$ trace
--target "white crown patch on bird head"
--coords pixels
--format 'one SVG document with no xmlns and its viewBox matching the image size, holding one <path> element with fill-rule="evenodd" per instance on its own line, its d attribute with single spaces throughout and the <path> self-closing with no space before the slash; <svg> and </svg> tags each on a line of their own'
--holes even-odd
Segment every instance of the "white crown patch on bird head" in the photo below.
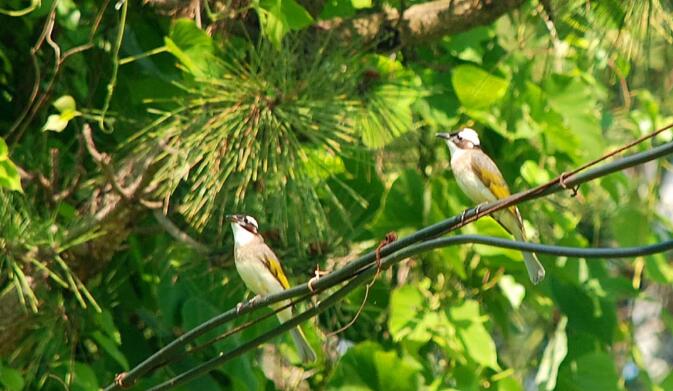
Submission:
<svg viewBox="0 0 673 391">
<path fill-rule="evenodd" d="M 470 128 L 464 128 L 457 133 L 457 138 L 471 142 L 474 146 L 478 146 L 480 145 L 480 141 L 477 133 L 474 129 Z"/>
</svg>

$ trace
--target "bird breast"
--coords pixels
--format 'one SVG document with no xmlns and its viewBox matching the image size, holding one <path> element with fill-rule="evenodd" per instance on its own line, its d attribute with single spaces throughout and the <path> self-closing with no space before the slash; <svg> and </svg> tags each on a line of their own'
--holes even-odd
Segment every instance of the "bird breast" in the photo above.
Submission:
<svg viewBox="0 0 673 391">
<path fill-rule="evenodd" d="M 475 203 L 479 203 L 495 201 L 496 197 L 485 185 L 472 168 L 473 151 L 460 150 L 452 155 L 451 162 L 452 170 L 459 186 L 464 193 Z"/>
</svg>

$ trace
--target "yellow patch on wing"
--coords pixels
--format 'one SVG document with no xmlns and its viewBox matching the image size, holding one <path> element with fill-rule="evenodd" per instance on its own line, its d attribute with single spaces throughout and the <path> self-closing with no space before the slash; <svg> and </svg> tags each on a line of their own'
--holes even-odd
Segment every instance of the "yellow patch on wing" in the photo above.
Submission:
<svg viewBox="0 0 673 391">
<path fill-rule="evenodd" d="M 476 174 L 491 192 L 498 200 L 506 198 L 510 196 L 510 192 L 506 183 L 502 175 L 495 164 L 489 159 L 483 159 L 479 160 L 471 160 L 471 167 Z M 512 213 L 516 214 L 516 208 L 513 206 L 508 208 Z"/>
<path fill-rule="evenodd" d="M 280 263 L 274 256 L 270 255 L 266 255 L 264 258 L 264 262 L 268 269 L 279 282 L 284 289 L 289 289 L 289 283 Z"/>
</svg>

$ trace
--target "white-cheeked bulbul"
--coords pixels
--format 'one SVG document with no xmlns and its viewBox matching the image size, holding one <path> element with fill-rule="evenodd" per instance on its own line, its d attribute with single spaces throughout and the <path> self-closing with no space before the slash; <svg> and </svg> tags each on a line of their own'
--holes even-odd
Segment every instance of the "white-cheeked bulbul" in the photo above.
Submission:
<svg viewBox="0 0 673 391">
<path fill-rule="evenodd" d="M 226 217 L 230 221 L 234 237 L 234 256 L 236 268 L 247 288 L 260 297 L 277 293 L 289 288 L 289 282 L 276 255 L 264 241 L 263 237 L 259 234 L 257 221 L 253 217 L 244 215 L 230 215 Z M 316 355 L 306 339 L 301 329 L 297 327 L 289 331 L 296 346 L 298 354 L 303 362 L 316 361 Z M 292 317 L 292 308 L 290 307 L 276 313 L 280 322 L 285 322 Z M 272 307 L 277 308 L 287 305 L 287 301 L 277 303 Z"/>
<path fill-rule="evenodd" d="M 482 151 L 479 138 L 475 130 L 469 128 L 465 128 L 455 133 L 438 133 L 437 137 L 444 139 L 449 147 L 451 158 L 450 164 L 455 177 L 460 188 L 471 200 L 478 204 L 496 201 L 511 196 L 508 187 L 500 171 L 491 158 Z M 519 241 L 527 241 L 521 216 L 516 205 L 511 207 L 495 212 L 492 215 L 499 224 Z M 539 283 L 545 276 L 545 270 L 534 253 L 523 252 L 525 264 L 531 281 L 535 284 Z"/>
</svg>

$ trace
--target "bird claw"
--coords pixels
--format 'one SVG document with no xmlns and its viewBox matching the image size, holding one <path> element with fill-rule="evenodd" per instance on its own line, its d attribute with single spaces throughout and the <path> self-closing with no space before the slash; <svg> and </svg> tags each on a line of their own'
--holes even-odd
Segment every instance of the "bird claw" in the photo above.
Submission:
<svg viewBox="0 0 673 391">
<path fill-rule="evenodd" d="M 117 374 L 116 373 L 114 380 L 115 385 L 123 389 L 129 387 L 129 385 L 125 384 L 124 383 L 124 379 L 126 378 L 127 374 L 127 372 L 122 372 Z"/>
<path fill-rule="evenodd" d="M 236 311 L 237 315 L 239 314 L 244 304 L 243 302 L 239 302 L 236 306 Z"/>
<path fill-rule="evenodd" d="M 559 176 L 559 185 L 564 189 L 568 190 L 569 188 L 569 187 L 566 182 L 566 178 L 567 174 L 566 171 Z M 569 189 L 573 192 L 572 193 L 570 197 L 574 197 L 577 195 L 579 188 L 579 184 Z"/>
<path fill-rule="evenodd" d="M 462 225 L 464 223 L 465 217 L 467 210 L 463 210 L 462 214 L 461 212 L 460 223 Z"/>
</svg>

